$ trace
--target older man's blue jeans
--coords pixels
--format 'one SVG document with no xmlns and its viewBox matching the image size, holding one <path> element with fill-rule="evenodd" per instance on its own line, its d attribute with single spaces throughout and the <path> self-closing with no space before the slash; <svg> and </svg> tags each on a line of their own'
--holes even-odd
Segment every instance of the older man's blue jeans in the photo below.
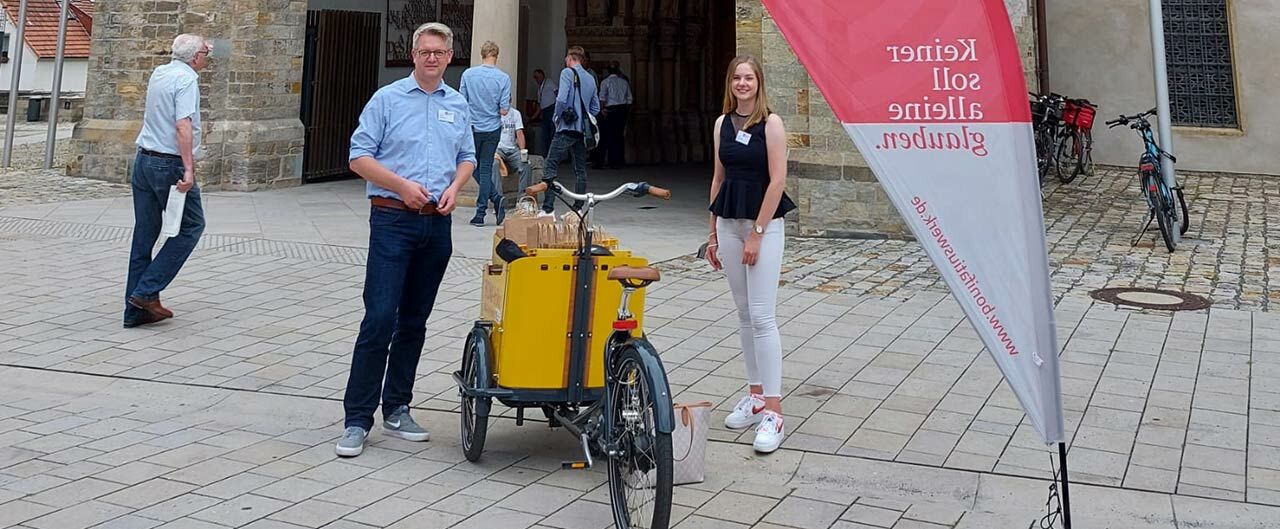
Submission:
<svg viewBox="0 0 1280 529">
<path fill-rule="evenodd" d="M 447 216 L 426 216 L 410 211 L 373 207 L 370 216 L 370 238 L 363 297 L 365 312 L 354 347 L 351 368 L 344 398 L 345 427 L 357 426 L 370 431 L 380 400 L 384 419 L 400 406 L 410 404 L 416 371 L 425 340 L 425 328 L 451 255 L 451 218 Z"/>
<path fill-rule="evenodd" d="M 152 253 L 162 227 L 162 216 L 168 200 L 170 188 L 182 179 L 185 169 L 182 159 L 147 155 L 140 153 L 136 156 L 131 177 L 132 194 L 135 219 L 125 297 L 124 324 L 139 322 L 146 313 L 128 303 L 128 297 L 135 296 L 144 300 L 155 300 L 177 275 L 196 246 L 205 226 L 199 188 L 194 186 L 186 195 L 183 216 L 178 235 L 167 240 L 157 254 Z"/>
</svg>

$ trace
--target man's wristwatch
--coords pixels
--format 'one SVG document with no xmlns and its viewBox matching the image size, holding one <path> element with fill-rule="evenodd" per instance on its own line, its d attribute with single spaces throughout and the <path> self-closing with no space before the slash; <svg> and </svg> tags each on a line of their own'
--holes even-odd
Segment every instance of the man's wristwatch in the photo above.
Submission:
<svg viewBox="0 0 1280 529">
<path fill-rule="evenodd" d="M 752 226 L 756 234 L 758 234 L 762 235 L 764 233 L 765 229 L 764 227 L 757 224 L 757 225 Z"/>
</svg>

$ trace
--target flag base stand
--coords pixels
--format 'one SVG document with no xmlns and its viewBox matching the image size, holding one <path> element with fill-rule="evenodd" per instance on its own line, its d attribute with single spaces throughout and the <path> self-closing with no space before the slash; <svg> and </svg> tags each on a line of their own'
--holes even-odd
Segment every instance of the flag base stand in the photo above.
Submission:
<svg viewBox="0 0 1280 529">
<path fill-rule="evenodd" d="M 1049 486 L 1049 496 L 1046 502 L 1046 508 L 1047 514 L 1039 520 L 1038 529 L 1054 529 L 1058 518 L 1061 517 L 1063 524 L 1063 529 L 1072 529 L 1071 521 L 1069 495 L 1069 485 L 1067 459 L 1067 449 L 1065 443 L 1058 443 L 1058 453 L 1059 459 L 1057 467 L 1053 472 L 1053 481 Z M 1033 521 L 1028 529 L 1037 529 L 1037 523 Z M 1051 454 L 1050 459 L 1050 465 L 1053 469 L 1053 459 Z"/>
</svg>

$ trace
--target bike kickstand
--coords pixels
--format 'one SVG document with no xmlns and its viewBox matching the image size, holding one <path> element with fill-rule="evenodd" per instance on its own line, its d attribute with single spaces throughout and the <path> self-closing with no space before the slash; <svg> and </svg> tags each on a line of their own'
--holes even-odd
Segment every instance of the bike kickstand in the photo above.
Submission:
<svg viewBox="0 0 1280 529">
<path fill-rule="evenodd" d="M 1152 221 L 1155 219 L 1154 214 L 1151 214 L 1137 235 L 1134 236 L 1131 240 L 1131 246 L 1136 247 L 1138 243 L 1142 237 L 1148 230 Z"/>
</svg>

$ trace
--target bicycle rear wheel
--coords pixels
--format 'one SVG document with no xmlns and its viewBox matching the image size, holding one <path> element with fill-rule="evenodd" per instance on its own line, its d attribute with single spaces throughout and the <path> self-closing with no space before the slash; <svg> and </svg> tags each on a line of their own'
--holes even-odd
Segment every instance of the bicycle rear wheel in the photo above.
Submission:
<svg viewBox="0 0 1280 529">
<path fill-rule="evenodd" d="M 1040 184 L 1043 185 L 1044 179 L 1051 168 L 1053 156 L 1054 143 L 1046 130 L 1042 128 L 1035 133 L 1035 144 L 1036 148 L 1038 176 Z"/>
<path fill-rule="evenodd" d="M 668 529 L 672 499 L 673 469 L 671 434 L 657 431 L 655 410 L 672 406 L 668 391 L 655 388 L 657 381 L 666 379 L 663 375 L 655 376 L 633 346 L 622 346 L 617 358 L 605 420 L 611 424 L 611 437 L 618 453 L 610 457 L 608 463 L 609 488 L 616 526 L 620 529 Z"/>
<path fill-rule="evenodd" d="M 1079 133 L 1074 131 L 1067 131 L 1059 139 L 1056 150 L 1055 163 L 1055 169 L 1059 181 L 1065 184 L 1073 181 L 1083 170 L 1082 147 L 1079 137 Z"/>
<path fill-rule="evenodd" d="M 1175 191 L 1178 205 L 1181 211 L 1181 223 L 1179 227 L 1180 233 L 1184 235 L 1187 233 L 1189 226 L 1189 213 L 1182 188 L 1177 188 Z"/>
<path fill-rule="evenodd" d="M 1171 216 L 1176 215 L 1176 211 L 1172 211 L 1173 207 L 1168 201 L 1160 186 L 1159 187 L 1152 185 L 1157 190 L 1153 191 L 1155 199 L 1155 214 L 1161 236 L 1169 252 L 1175 251 L 1176 245 L 1173 238 L 1173 226 L 1174 220 Z"/>
</svg>

